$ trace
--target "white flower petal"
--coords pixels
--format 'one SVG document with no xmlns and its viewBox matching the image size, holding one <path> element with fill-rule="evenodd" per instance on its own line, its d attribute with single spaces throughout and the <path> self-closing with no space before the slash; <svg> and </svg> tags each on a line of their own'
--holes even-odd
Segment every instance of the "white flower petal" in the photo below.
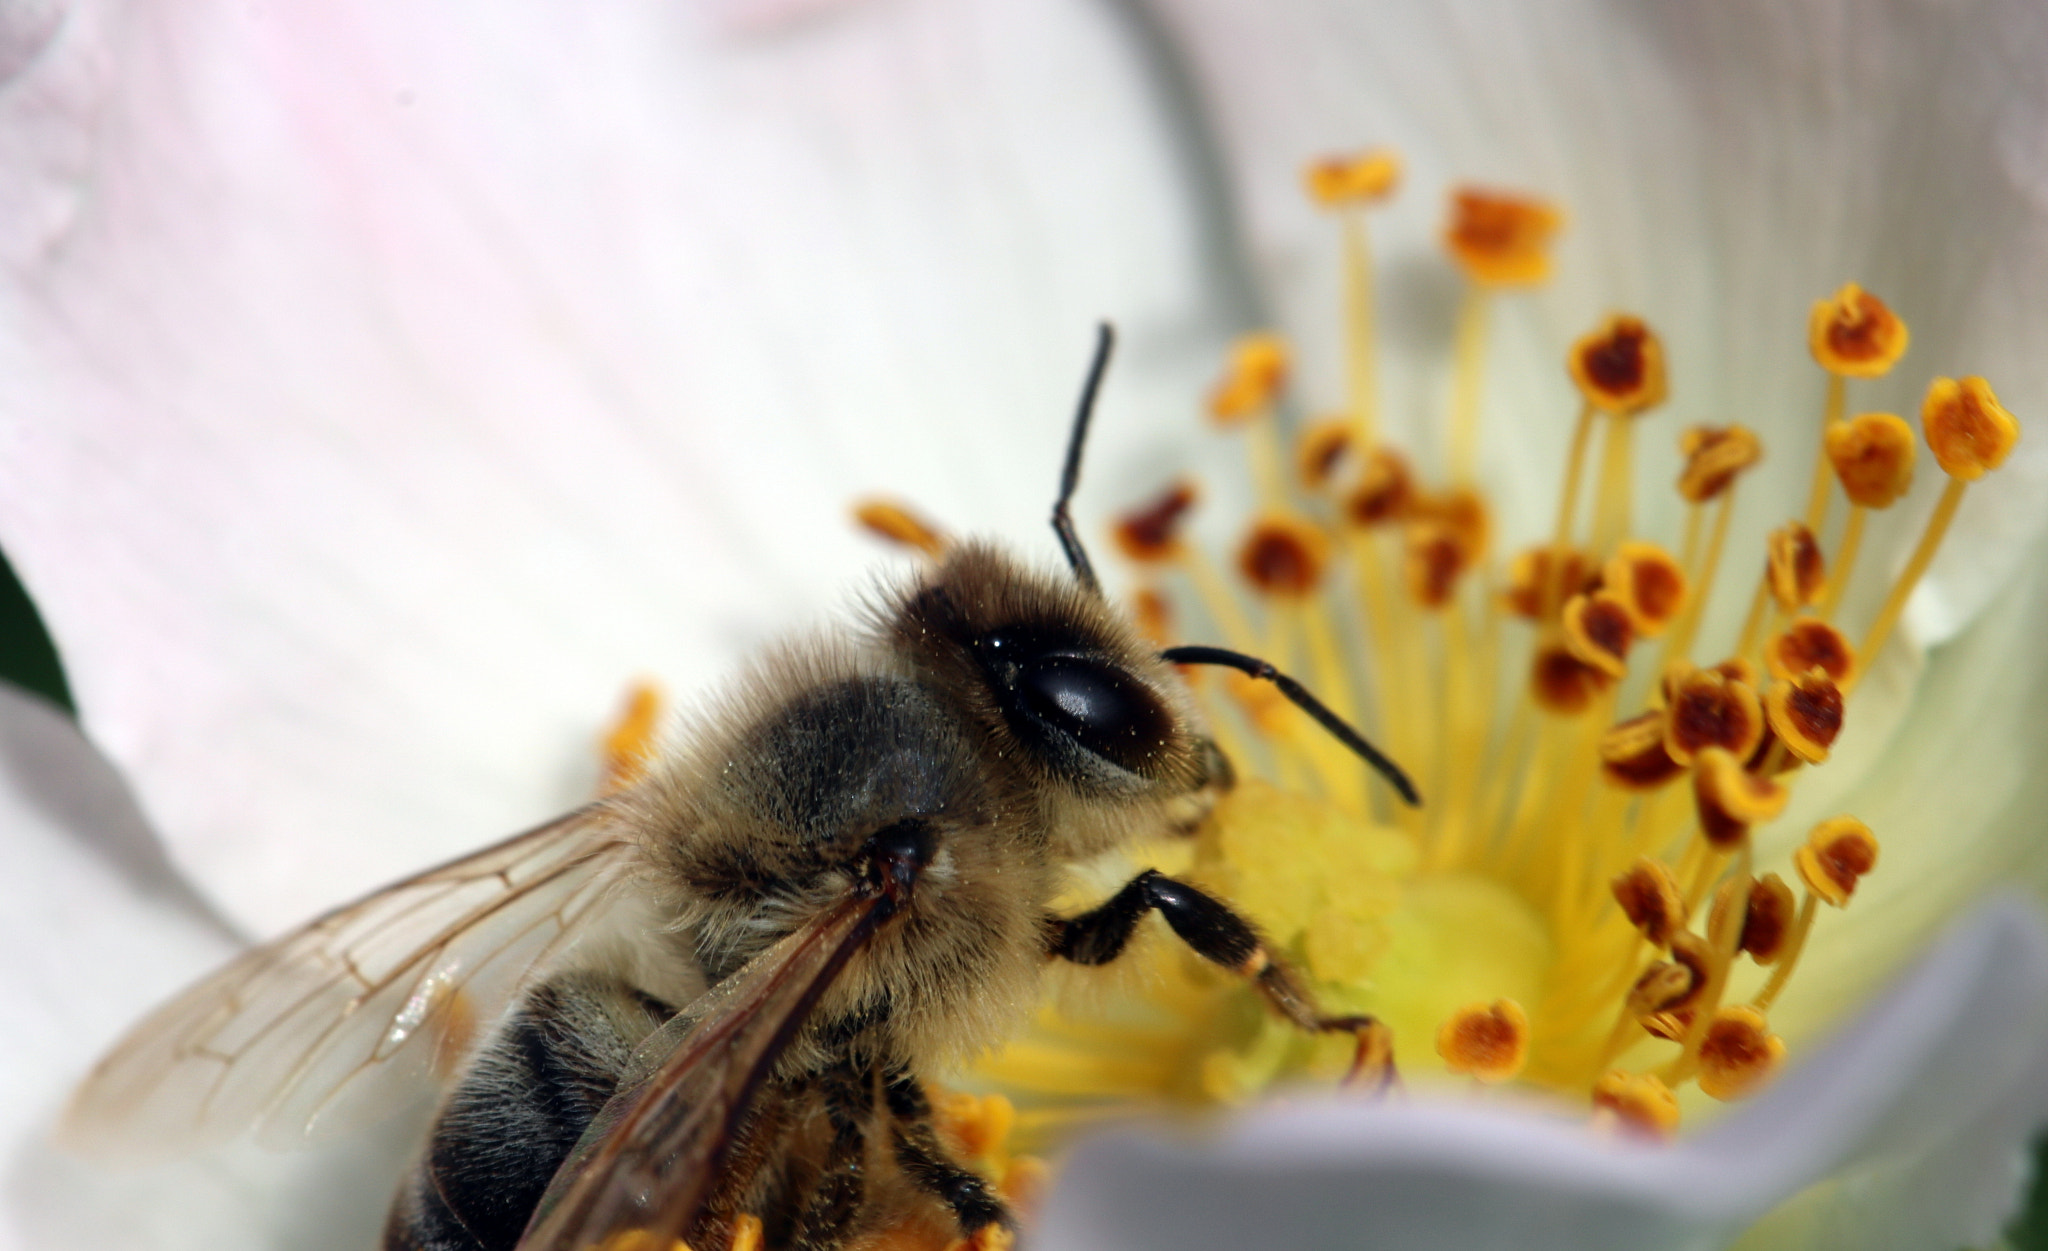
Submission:
<svg viewBox="0 0 2048 1251">
<path fill-rule="evenodd" d="M 1833 1245 L 1946 1251 L 1990 1238 L 2015 1201 L 2021 1171 L 2010 1165 L 2048 1114 L 2048 943 L 2037 905 L 2006 899 L 1979 908 L 1884 997 L 1764 1093 L 1669 1148 L 1633 1147 L 1539 1112 L 1474 1105 L 1321 1103 L 1259 1109 L 1204 1144 L 1133 1133 L 1097 1140 L 1075 1150 L 1049 1200 L 1037 1245 L 1065 1251 L 1225 1248 L 1516 1246 L 1526 1248 L 1716 1247 L 1783 1200 L 1839 1171 L 1842 1198 L 1863 1208 L 1837 1218 L 1866 1240 Z M 1900 1188 L 1875 1194 L 1861 1182 L 1881 1176 Z"/>
<path fill-rule="evenodd" d="M 851 532 L 845 508 L 859 489 L 900 491 L 953 527 L 994 529 L 1052 555 L 1043 516 L 1095 318 L 1111 315 L 1135 328 L 1112 379 L 1094 477 L 1109 500 L 1147 433 L 1122 416 L 1188 408 L 1179 364 L 1221 341 L 1192 219 L 1146 78 L 1114 17 L 1078 0 L 1024 7 L 950 0 L 848 7 L 753 24 L 652 0 L 597 9 L 484 2 L 330 8 L 85 3 L 12 41 L 48 36 L 0 101 L 3 278 L 0 295 L 0 536 L 58 637 L 87 730 L 126 771 L 177 860 L 236 921 L 266 931 L 405 871 L 541 819 L 588 794 L 591 740 L 632 676 L 651 672 L 691 695 L 766 630 L 789 628 L 861 580 L 877 549 Z"/>
<path fill-rule="evenodd" d="M 1402 197 L 1373 220 L 1386 274 L 1381 316 L 1397 347 L 1384 366 L 1388 420 L 1425 446 L 1444 409 L 1454 284 L 1436 243 L 1446 186 L 1472 180 L 1556 195 L 1571 214 L 1553 283 L 1536 296 L 1507 299 L 1489 367 L 1487 450 L 1511 538 L 1525 538 L 1552 514 L 1564 423 L 1577 409 L 1560 364 L 1565 345 L 1610 307 L 1638 310 L 1665 334 L 1672 361 L 1673 401 L 1637 445 L 1649 453 L 1637 476 L 1641 508 L 1669 507 L 1676 429 L 1691 422 L 1739 420 L 1762 430 L 1771 456 L 1747 496 L 1733 551 L 1746 551 L 1803 497 L 1824 384 L 1804 345 L 1807 305 L 1852 278 L 1885 296 L 1912 325 L 1913 349 L 1889 379 L 1851 386 L 1850 404 L 1916 415 L 1928 376 L 1985 373 L 2021 419 L 2048 411 L 2048 359 L 2037 348 L 2048 322 L 2036 297 L 2048 275 L 2048 10 L 2024 0 L 1933 6 L 1907 1 L 1790 7 L 1764 2 L 1695 6 L 1597 0 L 1530 6 L 1503 0 L 1358 6 L 1301 0 L 1247 7 L 1222 0 L 1160 0 L 1157 6 L 1187 52 L 1236 174 L 1252 249 L 1304 358 L 1302 377 L 1322 405 L 1340 385 L 1334 233 L 1298 192 L 1305 158 L 1385 142 L 1412 158 Z M 2048 513 L 2048 452 L 2036 438 L 1968 505 L 1911 621 L 1928 644 L 1959 630 L 2026 556 Z M 1872 525 L 1873 564 L 1910 541 L 1941 482 L 1930 462 L 1913 500 Z"/>
</svg>

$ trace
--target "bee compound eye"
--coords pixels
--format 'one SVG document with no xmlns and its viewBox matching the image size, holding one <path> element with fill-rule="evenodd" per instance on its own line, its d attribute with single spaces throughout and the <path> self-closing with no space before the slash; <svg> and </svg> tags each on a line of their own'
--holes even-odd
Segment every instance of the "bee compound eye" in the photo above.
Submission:
<svg viewBox="0 0 2048 1251">
<path fill-rule="evenodd" d="M 1172 731 L 1171 718 L 1154 693 L 1133 676 L 1116 667 L 1085 657 L 1051 654 L 1020 667 L 1014 689 L 1023 711 L 1049 731 L 1068 737 L 1084 749 L 1125 769 L 1135 770 L 1158 751 Z"/>
</svg>

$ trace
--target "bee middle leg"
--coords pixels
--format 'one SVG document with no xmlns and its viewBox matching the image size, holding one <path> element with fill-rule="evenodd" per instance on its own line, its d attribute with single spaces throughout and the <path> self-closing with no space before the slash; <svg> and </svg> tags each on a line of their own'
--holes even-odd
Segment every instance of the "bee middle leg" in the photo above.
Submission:
<svg viewBox="0 0 2048 1251">
<path fill-rule="evenodd" d="M 947 1205 L 953 1211 L 962 1235 L 969 1238 L 992 1224 L 1015 1228 L 1014 1216 L 981 1175 L 953 1161 L 932 1126 L 930 1102 L 920 1082 L 908 1073 L 898 1072 L 890 1076 L 884 1094 L 893 1122 L 893 1154 L 904 1175 L 920 1189 Z"/>
<path fill-rule="evenodd" d="M 1145 913 L 1157 910 L 1177 936 L 1202 958 L 1247 978 L 1272 1010 L 1305 1031 L 1349 1033 L 1357 1040 L 1347 1084 L 1363 1079 L 1374 1089 L 1385 1089 L 1395 1081 L 1390 1031 L 1373 1017 L 1364 1015 L 1329 1016 L 1322 1013 L 1313 996 L 1291 969 L 1270 951 L 1254 926 L 1220 901 L 1187 884 L 1148 868 L 1095 909 L 1071 918 L 1047 915 L 1048 954 L 1087 967 L 1107 963 L 1121 954 Z"/>
</svg>

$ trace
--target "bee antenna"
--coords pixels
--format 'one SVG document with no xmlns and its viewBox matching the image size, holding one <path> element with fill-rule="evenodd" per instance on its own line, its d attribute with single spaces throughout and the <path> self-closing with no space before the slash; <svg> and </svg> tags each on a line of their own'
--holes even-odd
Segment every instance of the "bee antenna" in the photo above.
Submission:
<svg viewBox="0 0 2048 1251">
<path fill-rule="evenodd" d="M 1068 504 L 1078 488 L 1083 449 L 1093 411 L 1114 344 L 1115 334 L 1109 322 L 1098 323 L 1096 346 L 1072 427 L 1064 464 L 1059 495 L 1053 507 L 1051 521 L 1072 572 L 1084 589 L 1097 597 L 1101 597 L 1101 586 L 1072 521 Z"/>
<path fill-rule="evenodd" d="M 1282 694 L 1383 776 L 1410 806 L 1420 806 L 1420 795 L 1413 783 L 1403 770 L 1298 682 L 1263 660 L 1226 649 L 1208 646 L 1180 646 L 1167 649 L 1160 654 L 1161 659 L 1174 664 L 1212 665 L 1233 668 L 1254 678 L 1271 682 Z"/>
</svg>

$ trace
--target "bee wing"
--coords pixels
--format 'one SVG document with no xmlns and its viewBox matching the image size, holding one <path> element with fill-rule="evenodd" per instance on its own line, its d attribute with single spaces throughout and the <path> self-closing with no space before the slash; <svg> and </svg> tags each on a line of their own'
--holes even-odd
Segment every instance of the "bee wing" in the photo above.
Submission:
<svg viewBox="0 0 2048 1251">
<path fill-rule="evenodd" d="M 445 1076 L 544 964 L 604 910 L 600 905 L 636 863 L 633 844 L 609 808 L 595 804 L 470 856 L 443 865 L 322 916 L 304 927 L 244 954 L 151 1014 L 104 1057 L 74 1095 L 59 1136 L 76 1147 L 105 1151 L 170 1149 L 231 1135 L 255 1125 L 266 1144 L 292 1146 L 317 1132 L 387 1110 L 393 1097 L 420 1093 L 422 1075 Z"/>
<path fill-rule="evenodd" d="M 849 895 L 725 980 L 675 1020 L 641 1054 L 659 1056 L 646 1079 L 622 1088 L 604 1107 L 551 1181 L 519 1245 L 520 1251 L 581 1251 L 627 1231 L 646 1231 L 648 1246 L 668 1246 L 688 1233 L 709 1198 L 755 1094 L 822 995 L 893 909 L 885 897 Z"/>
</svg>

